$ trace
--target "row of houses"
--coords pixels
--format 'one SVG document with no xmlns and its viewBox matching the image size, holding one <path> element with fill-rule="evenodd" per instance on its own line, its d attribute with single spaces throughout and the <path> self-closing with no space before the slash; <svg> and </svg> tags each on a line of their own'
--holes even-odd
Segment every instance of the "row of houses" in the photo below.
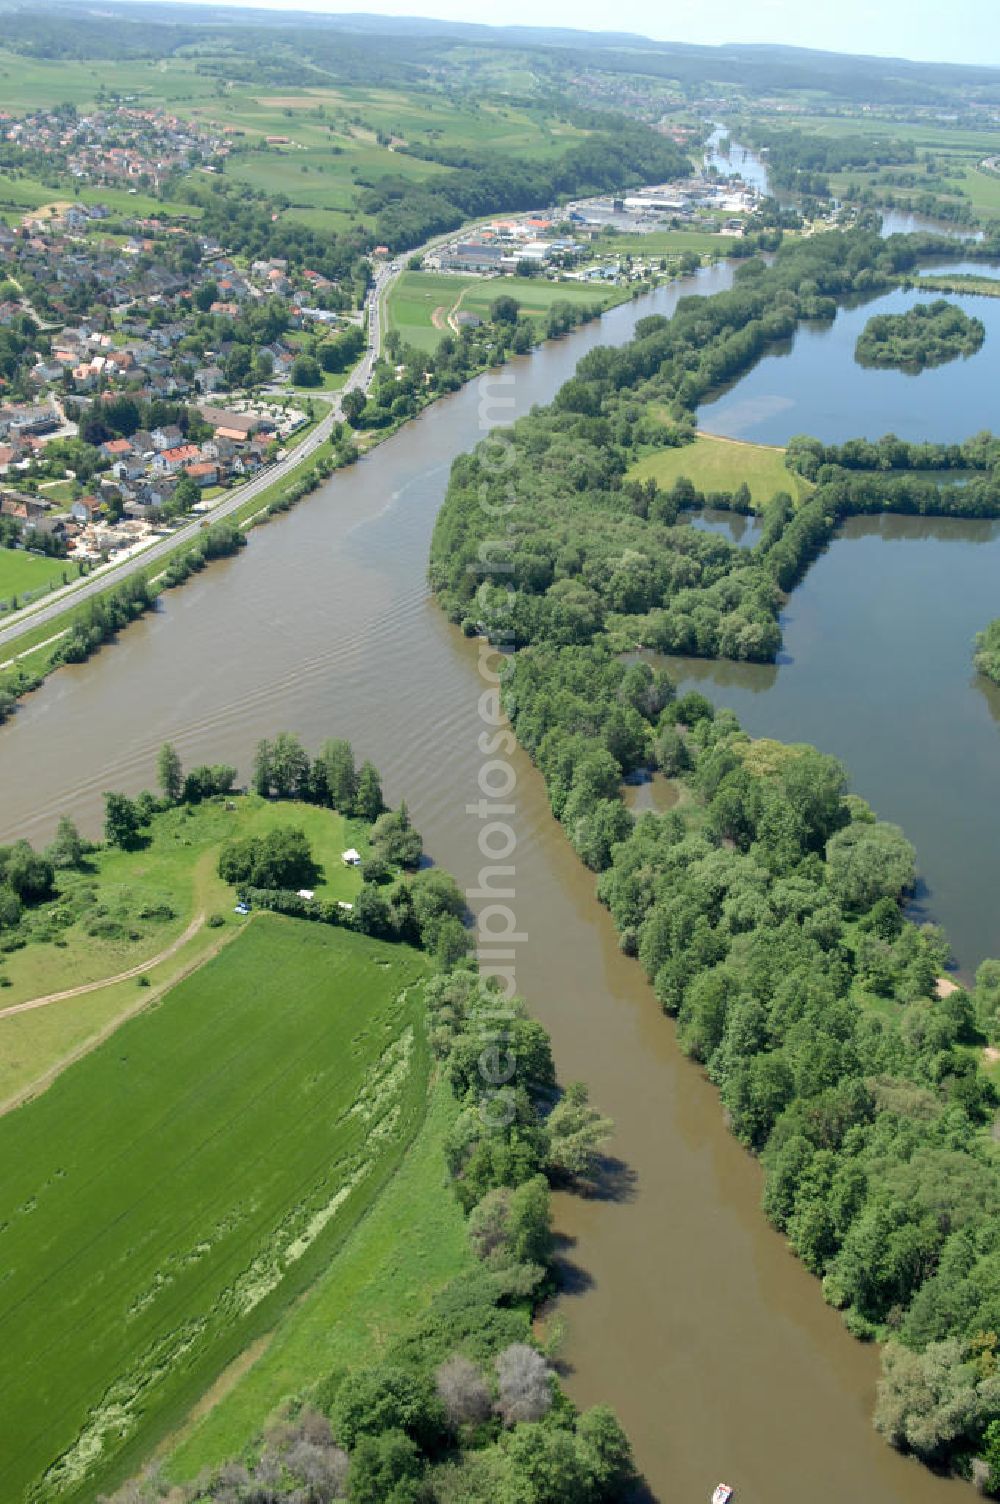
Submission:
<svg viewBox="0 0 1000 1504">
<path fill-rule="evenodd" d="M 91 556 L 117 546 L 104 520 L 109 517 L 151 524 L 174 500 L 180 482 L 186 476 L 202 490 L 255 475 L 274 458 L 279 446 L 275 420 L 265 415 L 241 413 L 206 405 L 198 411 L 200 418 L 214 429 L 210 437 L 198 443 L 189 442 L 178 425 L 168 425 L 108 441 L 100 446 L 103 456 L 111 462 L 108 470 L 95 476 L 91 492 L 73 499 L 68 510 L 45 497 L 44 492 L 27 492 L 8 487 L 0 487 L 0 514 L 16 523 L 24 537 L 50 533 L 64 538 L 70 548 Z"/>
<path fill-rule="evenodd" d="M 213 428 L 212 436 L 198 443 L 189 442 L 178 425 L 168 425 L 106 442 L 100 449 L 111 462 L 110 476 L 128 510 L 133 507 L 138 515 L 167 504 L 181 476 L 187 476 L 203 489 L 233 481 L 240 482 L 258 473 L 273 457 L 278 446 L 274 420 L 258 414 L 251 415 L 206 405 L 198 410 L 202 421 Z"/>
</svg>

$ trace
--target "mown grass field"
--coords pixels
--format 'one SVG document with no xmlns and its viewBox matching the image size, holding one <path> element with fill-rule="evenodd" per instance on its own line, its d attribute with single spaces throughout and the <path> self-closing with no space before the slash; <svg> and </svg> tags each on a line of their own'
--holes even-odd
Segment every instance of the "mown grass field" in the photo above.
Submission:
<svg viewBox="0 0 1000 1504">
<path fill-rule="evenodd" d="M 755 507 L 763 506 L 779 491 L 786 491 L 795 499 L 801 499 L 812 489 L 807 482 L 785 467 L 783 449 L 698 434 L 691 444 L 659 450 L 640 459 L 629 472 L 629 478 L 643 480 L 653 477 L 662 489 L 668 489 L 684 475 L 701 491 L 735 491 L 744 480 L 748 484 Z"/>
<path fill-rule="evenodd" d="M 11 548 L 0 548 L 0 612 L 16 597 L 21 598 L 27 593 L 45 590 L 50 586 L 62 584 L 64 573 L 69 580 L 76 574 L 76 567 L 65 560 L 46 557 Z"/>
<path fill-rule="evenodd" d="M 447 323 L 449 313 L 463 310 L 488 320 L 492 302 L 501 295 L 514 296 L 525 315 L 543 317 L 556 302 L 565 302 L 603 310 L 629 298 L 629 290 L 617 287 L 588 286 L 577 282 L 558 282 L 535 278 L 470 276 L 420 271 L 404 271 L 396 281 L 388 295 L 388 326 L 399 333 L 405 341 L 422 349 L 433 349 L 444 335 L 451 332 Z"/>
<path fill-rule="evenodd" d="M 592 243 L 592 252 L 599 259 L 620 254 L 630 254 L 634 257 L 673 257 L 687 251 L 700 255 L 726 255 L 731 247 L 731 241 L 728 237 L 702 230 L 671 230 L 667 229 L 638 233 L 619 232 L 601 237 Z"/>
<path fill-rule="evenodd" d="M 267 1420 L 286 1403 L 335 1373 L 376 1362 L 390 1343 L 425 1309 L 432 1295 L 473 1262 L 459 1205 L 448 1189 L 443 1140 L 458 1109 L 449 1089 L 440 1081 L 433 1089 L 426 1119 L 395 1174 L 365 1218 L 353 1230 L 303 1300 L 285 1313 L 250 1369 L 219 1386 L 225 1390 L 213 1405 L 210 1399 L 184 1427 L 165 1463 L 170 1478 L 188 1480 L 240 1453 Z"/>
<path fill-rule="evenodd" d="M 233 890 L 219 878 L 216 869 L 219 847 L 229 837 L 259 834 L 280 824 L 304 829 L 321 872 L 315 890 L 324 898 L 351 901 L 361 884 L 358 872 L 343 865 L 340 853 L 349 846 L 367 851 L 367 826 L 316 806 L 264 800 L 249 794 L 236 800 L 231 811 L 218 801 L 169 811 L 155 818 L 148 847 L 134 854 L 110 848 L 93 853 L 86 872 L 58 874 L 60 893 L 52 905 L 81 915 L 52 942 L 33 942 L 1 958 L 0 1009 L 118 975 L 168 950 L 198 914 L 218 914 L 224 922 L 219 928 L 204 927 L 178 951 L 146 974 L 152 988 L 163 986 L 246 923 L 233 913 Z M 0 1105 L 29 1087 L 143 997 L 134 978 L 40 1008 L 0 1018 Z M 82 903 L 83 889 L 94 889 L 93 902 Z"/>
<path fill-rule="evenodd" d="M 133 1469 L 159 1439 L 175 1428 L 225 1367 L 308 1288 L 384 1186 L 424 1119 L 428 1068 L 418 986 L 427 964 L 418 952 L 319 925 L 261 913 L 219 955 L 61 1076 L 46 1095 L 0 1120 L 0 1253 L 6 1273 L 0 1329 L 0 1382 L 4 1396 L 0 1497 L 8 1500 L 88 1499 Z"/>
</svg>

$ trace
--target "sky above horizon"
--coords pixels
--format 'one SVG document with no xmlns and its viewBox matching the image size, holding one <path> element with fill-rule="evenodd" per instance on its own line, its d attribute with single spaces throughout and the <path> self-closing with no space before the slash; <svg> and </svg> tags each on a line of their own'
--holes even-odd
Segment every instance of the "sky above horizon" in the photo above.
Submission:
<svg viewBox="0 0 1000 1504">
<path fill-rule="evenodd" d="M 725 43 L 775 43 L 850 53 L 1000 66 L 1000 7 L 995 0 L 952 0 L 946 11 L 939 0 L 887 0 L 876 6 L 869 0 L 822 0 L 811 5 L 795 0 L 675 0 L 666 7 L 661 0 L 629 0 L 612 8 L 597 0 L 508 0 L 499 14 L 491 14 L 467 0 L 359 0 L 345 5 L 319 0 L 215 0 L 277 11 L 356 12 L 415 16 L 498 25 L 555 26 L 597 31 L 630 31 L 661 40 L 713 45 Z"/>
</svg>

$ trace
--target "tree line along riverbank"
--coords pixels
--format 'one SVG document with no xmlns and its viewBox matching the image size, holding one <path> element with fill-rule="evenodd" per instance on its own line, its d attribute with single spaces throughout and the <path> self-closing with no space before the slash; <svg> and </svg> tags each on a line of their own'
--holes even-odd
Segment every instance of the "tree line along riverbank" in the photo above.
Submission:
<svg viewBox="0 0 1000 1504">
<path fill-rule="evenodd" d="M 816 489 L 796 508 L 787 496 L 764 507 L 760 540 L 748 551 L 676 524 L 693 488 L 662 490 L 627 473 L 646 448 L 687 442 L 699 400 L 809 318 L 829 317 L 838 297 L 890 283 L 911 256 L 910 244 L 857 233 L 819 236 L 779 252 L 772 266 L 742 266 L 733 291 L 681 304 L 673 320 L 644 319 L 627 347 L 592 351 L 552 402 L 456 461 L 432 545 L 431 579 L 451 619 L 517 653 L 503 664 L 503 702 L 518 738 L 543 772 L 552 808 L 614 917 L 623 949 L 641 963 L 664 1010 L 677 1019 L 680 1043 L 716 1084 L 734 1132 L 765 1165 L 764 1208 L 859 1338 L 884 1344 L 876 1425 L 893 1444 L 1000 1489 L 1000 1372 L 995 1361 L 998 1168 L 991 1129 L 998 1098 L 983 1052 L 1000 1037 L 1000 962 L 984 962 L 972 990 L 938 985 L 949 951 L 942 932 L 906 917 L 917 859 L 905 835 L 849 792 L 844 768 L 811 748 L 750 741 L 734 718 L 695 693 L 678 698 L 668 672 L 628 660 L 637 643 L 675 653 L 772 659 L 780 642 L 777 607 L 847 513 L 898 510 L 962 516 L 1000 515 L 991 436 L 955 448 L 944 468 L 964 470 L 954 484 L 924 472 L 939 446 L 898 446 L 889 471 L 855 468 L 862 441 L 833 450 L 803 439 L 787 459 Z M 679 801 L 671 812 L 632 818 L 621 797 L 624 776 L 651 767 L 673 780 Z"/>
</svg>

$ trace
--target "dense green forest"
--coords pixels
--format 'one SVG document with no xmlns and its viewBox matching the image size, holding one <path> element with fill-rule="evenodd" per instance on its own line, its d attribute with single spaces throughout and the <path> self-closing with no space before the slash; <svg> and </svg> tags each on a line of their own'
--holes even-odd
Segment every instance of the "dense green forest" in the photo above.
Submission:
<svg viewBox="0 0 1000 1504">
<path fill-rule="evenodd" d="M 982 321 L 967 314 L 961 308 L 945 299 L 937 299 L 929 303 L 918 303 L 904 313 L 876 315 L 869 319 L 856 341 L 855 358 L 862 366 L 918 371 L 926 367 L 939 365 L 962 356 L 972 355 L 980 348 L 985 338 L 985 327 Z"/>
<path fill-rule="evenodd" d="M 627 477 L 634 460 L 657 446 L 683 444 L 693 436 L 697 404 L 794 332 L 801 319 L 832 319 L 840 296 L 881 290 L 936 242 L 921 238 L 833 232 L 781 247 L 770 267 L 755 257 L 738 267 L 734 289 L 709 298 L 684 297 L 670 321 L 657 315 L 641 320 L 629 345 L 590 351 L 548 408 L 535 411 L 456 462 L 432 543 L 430 577 L 452 619 L 517 645 L 544 640 L 567 646 L 606 638 L 621 650 L 642 646 L 665 652 L 771 661 L 781 644 L 778 613 L 782 600 L 846 514 L 885 510 L 965 516 L 1000 515 L 1000 487 L 990 469 L 950 484 L 893 463 L 859 475 L 815 455 L 806 439 L 792 442 L 789 460 L 805 473 L 814 468 L 821 484 L 798 509 L 780 493 L 765 510 L 761 537 L 750 551 L 682 525 L 682 511 L 706 500 L 682 479 L 668 491 Z M 707 500 L 747 510 L 750 497 L 740 491 Z M 898 442 L 888 438 L 878 453 L 894 459 Z"/>
<path fill-rule="evenodd" d="M 985 630 L 976 635 L 974 662 L 977 671 L 990 678 L 995 684 L 1000 685 L 1000 617 L 989 623 Z"/>
</svg>

